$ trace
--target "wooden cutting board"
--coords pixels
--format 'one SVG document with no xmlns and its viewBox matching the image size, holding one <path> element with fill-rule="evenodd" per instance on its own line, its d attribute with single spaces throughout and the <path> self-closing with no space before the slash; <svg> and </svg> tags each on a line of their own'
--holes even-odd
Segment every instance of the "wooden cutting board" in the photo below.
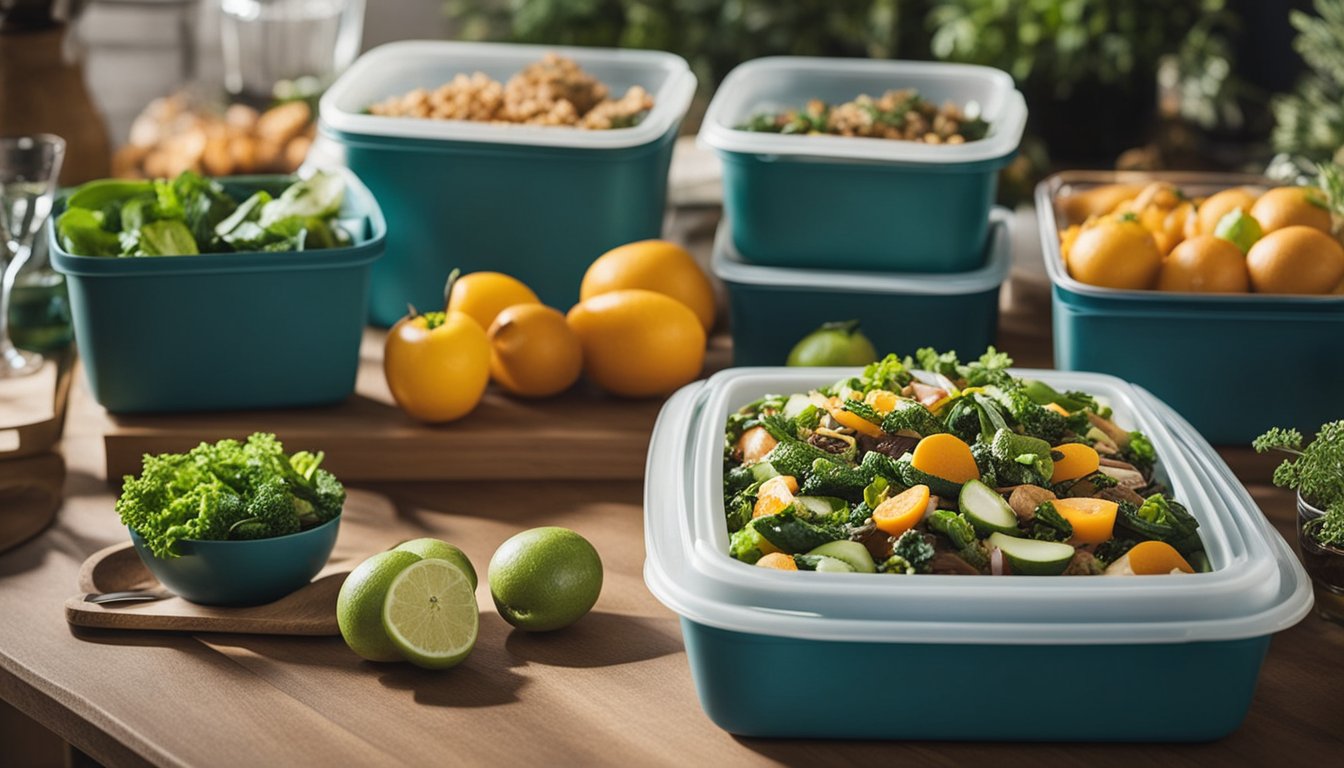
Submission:
<svg viewBox="0 0 1344 768">
<path fill-rule="evenodd" d="M 107 477 L 112 480 L 139 472 L 142 454 L 187 450 L 201 442 L 248 435 L 254 431 L 274 432 L 290 450 L 324 450 L 326 467 L 346 482 L 439 480 L 642 479 L 648 441 L 663 399 L 628 400 L 611 397 L 583 384 L 563 395 L 542 401 L 510 398 L 492 386 L 477 409 L 463 420 L 443 425 L 424 425 L 409 418 L 395 406 L 382 373 L 383 332 L 370 329 L 365 336 L 355 394 L 341 405 L 323 408 L 244 412 L 134 415 L 109 415 L 96 405 L 82 382 L 75 406 L 81 414 L 104 419 Z M 727 358 L 711 350 L 711 360 Z"/>
<path fill-rule="evenodd" d="M 144 565 L 129 540 L 94 553 L 81 565 L 77 594 L 65 602 L 66 621 L 75 626 L 111 629 L 322 636 L 339 634 L 335 611 L 337 595 L 346 575 L 364 559 L 415 535 L 398 528 L 396 510 L 387 498 L 370 492 L 350 490 L 342 514 L 341 525 L 333 553 L 325 568 L 307 586 L 271 604 L 249 607 L 214 607 L 194 604 L 176 596 L 145 603 L 96 604 L 85 601 L 85 595 L 121 591 L 162 589 Z"/>
</svg>

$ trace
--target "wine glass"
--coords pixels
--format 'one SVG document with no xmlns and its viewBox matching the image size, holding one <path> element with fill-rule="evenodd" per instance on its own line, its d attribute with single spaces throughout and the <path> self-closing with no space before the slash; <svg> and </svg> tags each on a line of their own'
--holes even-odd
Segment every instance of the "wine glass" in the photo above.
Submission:
<svg viewBox="0 0 1344 768">
<path fill-rule="evenodd" d="M 13 137 L 0 137 L 0 236 L 4 247 L 0 249 L 0 379 L 33 374 L 42 367 L 42 356 L 20 350 L 14 346 L 9 334 L 9 303 L 16 276 L 31 254 L 34 239 L 46 220 L 50 211 L 65 150 L 65 141 L 48 133 Z"/>
</svg>

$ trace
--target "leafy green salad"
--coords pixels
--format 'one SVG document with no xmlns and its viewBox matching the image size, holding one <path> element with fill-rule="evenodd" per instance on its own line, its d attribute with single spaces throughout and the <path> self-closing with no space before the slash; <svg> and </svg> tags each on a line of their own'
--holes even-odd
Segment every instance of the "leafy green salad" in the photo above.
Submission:
<svg viewBox="0 0 1344 768">
<path fill-rule="evenodd" d="M 274 434 L 254 433 L 244 442 L 230 439 L 201 444 L 188 452 L 145 455 L 140 476 L 126 476 L 116 507 L 122 523 L 138 532 L 154 555 L 164 558 L 176 557 L 175 544 L 181 540 L 247 540 L 283 536 L 327 522 L 340 514 L 346 495 L 342 484 L 329 472 L 320 468 L 324 454 L 301 451 L 288 456 Z"/>
<path fill-rule="evenodd" d="M 1011 375 L 1011 358 L 991 348 L 977 360 L 963 364 L 954 353 L 921 348 L 912 359 L 890 355 L 854 376 L 810 392 L 767 396 L 728 416 L 724 447 L 724 504 L 731 556 L 743 562 L 785 570 L 903 574 L 1136 575 L 1188 573 L 1210 570 L 1195 519 L 1154 476 L 1156 454 L 1148 437 L 1112 422 L 1110 409 L 1088 393 L 1058 391 L 1044 383 Z"/>
<path fill-rule="evenodd" d="M 237 252 L 318 250 L 348 245 L 351 237 L 336 223 L 344 192 L 344 182 L 337 174 L 318 172 L 306 179 L 285 179 L 258 190 L 244 200 L 235 200 L 221 184 L 188 171 L 171 180 L 128 180 L 108 179 L 90 182 L 74 190 L 66 200 L 66 208 L 56 221 L 56 233 L 62 247 L 72 255 L 107 257 L 163 256 Z"/>
</svg>

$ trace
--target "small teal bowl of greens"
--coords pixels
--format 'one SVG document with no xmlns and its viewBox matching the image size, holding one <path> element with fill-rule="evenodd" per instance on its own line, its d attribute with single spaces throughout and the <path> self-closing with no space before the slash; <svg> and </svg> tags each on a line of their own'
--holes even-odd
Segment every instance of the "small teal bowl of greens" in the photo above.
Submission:
<svg viewBox="0 0 1344 768">
<path fill-rule="evenodd" d="M 306 585 L 326 565 L 335 544 L 346 490 L 330 472 L 320 468 L 324 454 L 301 451 L 288 456 L 274 435 L 258 433 L 243 441 L 228 439 L 212 444 L 204 443 L 186 453 L 146 455 L 140 476 L 127 476 L 116 508 L 143 563 L 168 590 L 193 603 L 222 606 L 257 605 L 272 602 Z"/>
<path fill-rule="evenodd" d="M 56 201 L 48 231 L 53 268 L 66 276 L 75 333 L 93 397 L 111 412 L 207 411 L 325 405 L 343 400 L 353 392 L 368 301 L 371 265 L 383 254 L 386 228 L 378 203 L 360 181 L 347 171 L 317 172 L 305 177 L 265 176 L 208 180 L 189 172 L 171 180 L 99 180 L 80 186 Z"/>
</svg>

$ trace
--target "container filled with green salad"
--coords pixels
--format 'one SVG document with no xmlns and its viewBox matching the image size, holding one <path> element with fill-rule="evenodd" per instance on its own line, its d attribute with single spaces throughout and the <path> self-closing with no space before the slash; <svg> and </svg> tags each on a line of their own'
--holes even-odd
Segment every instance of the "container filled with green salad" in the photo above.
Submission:
<svg viewBox="0 0 1344 768">
<path fill-rule="evenodd" d="M 1310 582 L 1294 554 L 1207 442 L 1174 411 L 1138 386 L 1102 374 L 1011 369 L 1008 357 L 992 350 L 974 359 L 928 349 L 861 368 L 731 368 L 683 389 L 666 402 L 651 438 L 645 489 L 645 582 L 654 596 L 678 615 L 698 696 L 709 718 L 730 733 L 753 737 L 1070 741 L 1195 741 L 1219 738 L 1235 729 L 1247 712 L 1270 637 L 1305 617 L 1311 605 Z M 969 694 L 1007 696 L 1016 712 L 1050 712 L 1050 717 L 966 717 Z M 1061 706 L 1071 695 L 1069 670 L 1078 671 L 1089 706 Z M 891 696 L 920 692 L 893 718 Z M 1068 578 L 1104 574 L 1137 578 Z"/>
<path fill-rule="evenodd" d="M 1154 475 L 1156 456 L 1148 436 L 1116 425 L 1108 408 L 1086 392 L 1060 392 L 1044 382 L 1017 377 L 1008 371 L 1012 359 L 994 349 L 966 364 L 954 353 L 925 348 L 904 359 L 893 355 L 831 385 L 808 391 L 766 396 L 736 411 L 727 419 L 724 449 L 724 505 L 733 558 L 776 569 L 894 574 L 1137 575 L 1192 573 L 1210 569 L 1194 516 Z"/>
</svg>

